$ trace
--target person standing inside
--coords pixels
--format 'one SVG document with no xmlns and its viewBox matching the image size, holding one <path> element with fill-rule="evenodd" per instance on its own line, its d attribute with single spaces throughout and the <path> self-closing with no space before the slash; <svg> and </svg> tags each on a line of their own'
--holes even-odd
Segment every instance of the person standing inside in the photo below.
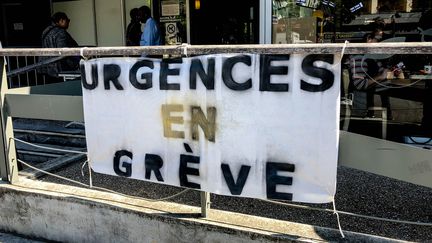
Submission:
<svg viewBox="0 0 432 243">
<path fill-rule="evenodd" d="M 374 106 L 374 95 L 379 90 L 385 89 L 386 86 L 381 86 L 377 83 L 387 82 L 387 73 L 389 70 L 385 68 L 381 62 L 371 59 L 365 59 L 365 55 L 354 55 L 350 57 L 350 79 L 355 89 L 365 91 L 366 93 L 367 117 L 374 117 L 374 111 L 369 109 L 369 108 Z M 381 30 L 377 29 L 370 33 L 366 34 L 363 38 L 364 42 L 369 43 L 377 43 L 382 35 Z M 392 114 L 388 95 L 380 94 L 382 106 L 387 108 L 387 115 L 388 119 L 392 120 Z"/>
<path fill-rule="evenodd" d="M 146 6 L 143 6 L 139 8 L 140 16 L 140 21 L 145 24 L 143 33 L 142 33 L 140 42 L 140 46 L 150 46 L 161 45 L 161 40 L 160 31 L 157 23 L 151 16 L 151 12 L 150 8 Z"/>
<path fill-rule="evenodd" d="M 42 48 L 57 48 L 74 47 L 78 47 L 77 43 L 67 31 L 69 26 L 70 20 L 64 12 L 57 12 L 51 17 L 52 24 L 45 29 L 42 33 Z M 52 63 L 45 66 L 40 69 L 40 72 L 47 74 L 52 77 L 58 77 L 58 74 L 63 71 L 73 71 L 78 70 L 79 66 L 79 57 L 67 57 L 57 62 Z M 40 60 L 41 61 L 53 57 L 41 57 Z"/>
<path fill-rule="evenodd" d="M 126 34 L 126 45 L 129 46 L 139 46 L 142 33 L 141 29 L 140 16 L 140 12 L 138 8 L 134 8 L 130 11 L 130 15 L 131 21 L 127 27 Z"/>
</svg>

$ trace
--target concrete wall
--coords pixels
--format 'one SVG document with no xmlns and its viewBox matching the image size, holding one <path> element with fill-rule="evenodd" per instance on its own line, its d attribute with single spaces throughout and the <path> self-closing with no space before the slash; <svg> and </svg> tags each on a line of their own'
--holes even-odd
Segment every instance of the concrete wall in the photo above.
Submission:
<svg viewBox="0 0 432 243">
<path fill-rule="evenodd" d="M 66 13 L 71 20 L 70 25 L 68 31 L 77 42 L 81 46 L 96 46 L 95 31 L 94 25 L 93 10 L 93 5 L 92 0 L 82 0 L 78 1 L 53 2 L 53 13 L 60 11 Z"/>
<path fill-rule="evenodd" d="M 0 184 L 0 231 L 11 232 L 42 239 L 64 242 L 188 242 L 264 242 L 319 241 L 337 241 L 341 239 L 338 230 L 317 227 L 295 223 L 227 212 L 210 209 L 209 218 L 199 218 L 200 208 L 164 202 L 152 202 L 108 193 L 62 185 L 34 181 L 21 178 L 18 185 Z M 345 232 L 347 239 L 362 242 L 389 242 L 389 239 L 368 236 L 350 232 Z"/>
<path fill-rule="evenodd" d="M 123 14 L 121 10 L 122 10 L 122 5 L 120 0 L 96 0 L 96 18 L 98 38 L 98 42 L 99 46 L 121 46 L 125 45 L 124 40 L 124 23 L 122 18 Z"/>
</svg>

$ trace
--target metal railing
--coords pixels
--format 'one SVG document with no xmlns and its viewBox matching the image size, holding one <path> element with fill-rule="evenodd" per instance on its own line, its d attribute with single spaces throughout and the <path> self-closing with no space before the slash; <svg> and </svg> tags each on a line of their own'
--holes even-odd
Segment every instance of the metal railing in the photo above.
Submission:
<svg viewBox="0 0 432 243">
<path fill-rule="evenodd" d="M 174 46 L 132 47 L 69 48 L 48 49 L 26 48 L 20 48 L 0 49 L 0 56 L 10 57 L 15 56 L 55 56 L 59 59 L 65 56 L 81 56 L 86 59 L 96 56 L 162 55 L 179 56 L 225 53 L 292 54 L 360 54 L 364 53 L 385 54 L 432 54 L 432 44 L 423 42 L 419 43 L 404 43 L 381 43 L 367 44 L 363 43 L 353 44 L 320 44 L 270 45 L 235 45 L 231 46 L 223 45 L 195 46 L 188 45 Z M 65 82 L 47 86 L 25 87 L 12 89 L 8 87 L 4 63 L 4 59 L 0 59 L 2 70 L 2 77 L 0 107 L 1 116 L 0 143 L 0 175 L 3 180 L 14 183 L 18 175 L 17 156 L 15 150 L 12 117 L 83 122 L 84 118 L 80 82 Z M 432 187 L 432 181 L 413 178 L 419 175 L 410 175 L 409 168 L 402 163 L 397 163 L 401 167 L 395 168 L 395 162 L 381 157 L 380 165 L 363 161 L 365 152 L 361 160 L 351 159 L 362 152 L 358 149 L 367 144 L 366 148 L 373 146 L 381 146 L 384 142 L 387 147 L 415 157 L 426 158 L 431 157 L 431 151 L 411 150 L 383 140 L 370 140 L 363 137 L 359 138 L 349 133 L 341 133 L 340 164 L 359 169 L 407 181 L 421 185 Z M 202 215 L 206 216 L 209 206 L 209 193 L 202 192 Z M 423 177 L 431 178 L 432 172 L 428 171 Z M 365 153 L 373 157 L 373 153 Z"/>
<path fill-rule="evenodd" d="M 80 56 L 84 57 L 99 56 L 149 55 L 197 55 L 227 53 L 246 53 L 269 54 L 332 54 L 344 52 L 344 54 L 362 54 L 366 53 L 383 54 L 431 54 L 432 45 L 428 42 L 411 42 L 395 43 L 389 42 L 387 43 L 362 43 L 314 44 L 266 44 L 244 45 L 188 45 L 186 44 L 174 46 L 125 47 L 101 47 L 67 48 L 6 48 L 0 50 L 1 56 Z"/>
<path fill-rule="evenodd" d="M 37 72 L 36 68 L 28 68 L 34 65 L 38 62 L 38 58 L 35 56 L 6 56 L 6 65 L 8 76 L 7 74 L 8 80 L 8 84 L 10 88 L 15 88 L 19 87 L 37 85 L 41 85 L 45 84 L 45 76 Z"/>
</svg>

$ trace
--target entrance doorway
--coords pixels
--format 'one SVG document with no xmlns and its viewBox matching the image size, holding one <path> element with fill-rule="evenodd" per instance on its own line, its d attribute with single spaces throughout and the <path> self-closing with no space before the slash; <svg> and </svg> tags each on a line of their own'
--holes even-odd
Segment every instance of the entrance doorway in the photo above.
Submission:
<svg viewBox="0 0 432 243">
<path fill-rule="evenodd" d="M 189 0 L 190 18 L 190 40 L 191 44 L 256 44 L 259 42 L 259 0 Z"/>
<path fill-rule="evenodd" d="M 2 26 L 1 35 L 1 40 L 4 47 L 20 47 L 41 46 L 41 35 L 44 28 L 50 24 L 51 5 L 49 0 L 41 0 L 37 1 L 31 0 L 8 0 L 6 1 L 1 1 L 0 6 L 0 14 L 1 16 L 0 21 Z"/>
</svg>

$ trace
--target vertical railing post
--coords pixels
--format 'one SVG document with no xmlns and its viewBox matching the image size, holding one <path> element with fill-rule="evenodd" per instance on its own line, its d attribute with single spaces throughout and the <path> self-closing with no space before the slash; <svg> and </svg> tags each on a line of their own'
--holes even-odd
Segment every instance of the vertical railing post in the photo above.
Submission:
<svg viewBox="0 0 432 243">
<path fill-rule="evenodd" d="M 4 131 L 3 126 L 3 124 L 1 124 L 0 131 L 0 176 L 3 181 L 8 181 L 8 171 L 7 167 L 6 150 L 4 145 L 5 143 L 5 139 L 3 131 Z M 4 66 L 5 68 L 4 62 L 5 62 L 3 57 L 0 57 L 0 66 L 1 82 L 1 86 L 5 80 L 4 79 L 4 73 L 5 71 Z M 1 102 L 0 106 L 0 116 L 2 116 L 3 104 L 3 102 Z M 3 93 L 3 90 L 0 91 Z M 0 123 L 2 123 L 1 120 Z"/>
<path fill-rule="evenodd" d="M 201 202 L 201 217 L 205 217 L 204 218 L 208 216 L 208 212 L 210 208 L 210 194 L 211 193 L 202 191 L 200 192 Z"/>
<path fill-rule="evenodd" d="M 5 66 L 5 62 L 3 56 L 0 59 L 0 73 L 1 77 L 0 92 L 0 143 L 0 176 L 3 181 L 8 181 L 13 184 L 18 178 L 18 171 L 16 155 L 15 146 L 14 140 L 8 138 L 13 138 L 13 132 L 12 119 L 9 115 L 9 112 L 6 106 L 5 98 L 8 88 Z"/>
</svg>

